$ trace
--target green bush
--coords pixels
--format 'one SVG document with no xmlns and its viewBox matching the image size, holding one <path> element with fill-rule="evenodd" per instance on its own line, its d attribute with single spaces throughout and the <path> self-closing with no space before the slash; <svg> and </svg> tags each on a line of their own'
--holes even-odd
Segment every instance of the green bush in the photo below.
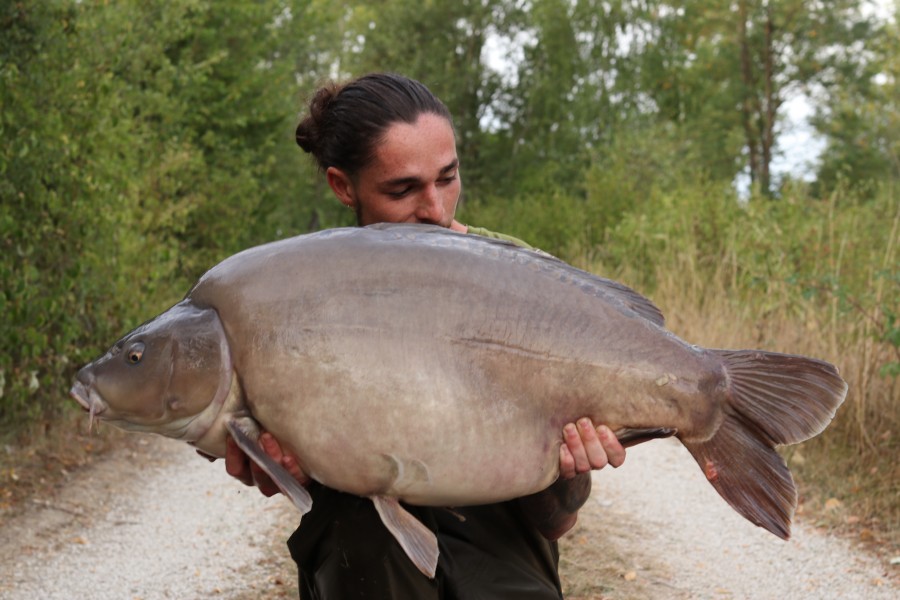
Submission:
<svg viewBox="0 0 900 600">
<path fill-rule="evenodd" d="M 116 3 L 52 1 L 35 3 L 6 3 L 0 11 L 0 272 L 0 425 L 6 430 L 52 414 L 62 407 L 75 369 L 98 354 L 125 331 L 177 301 L 197 275 L 228 254 L 273 235 L 251 218 L 285 191 L 274 188 L 287 178 L 275 172 L 296 166 L 280 159 L 296 100 L 292 59 L 275 60 L 279 48 L 293 36 L 289 27 L 270 26 L 282 3 L 200 2 L 189 0 Z"/>
</svg>

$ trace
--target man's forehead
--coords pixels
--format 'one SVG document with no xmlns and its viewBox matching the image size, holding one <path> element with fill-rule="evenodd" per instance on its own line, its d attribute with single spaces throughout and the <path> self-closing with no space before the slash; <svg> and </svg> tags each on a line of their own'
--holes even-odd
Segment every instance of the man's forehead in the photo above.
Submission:
<svg viewBox="0 0 900 600">
<path fill-rule="evenodd" d="M 379 181 L 384 182 L 399 179 L 430 177 L 445 171 L 454 169 L 458 163 L 454 133 L 447 119 L 433 115 L 422 115 L 415 124 L 397 123 L 390 127 L 376 148 L 373 164 Z"/>
</svg>

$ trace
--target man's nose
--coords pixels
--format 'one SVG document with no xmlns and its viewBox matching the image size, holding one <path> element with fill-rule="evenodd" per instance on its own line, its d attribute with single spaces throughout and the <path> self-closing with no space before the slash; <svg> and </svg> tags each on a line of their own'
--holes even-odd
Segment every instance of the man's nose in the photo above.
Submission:
<svg viewBox="0 0 900 600">
<path fill-rule="evenodd" d="M 443 222 L 444 210 L 440 195 L 435 185 L 429 185 L 423 191 L 416 212 L 416 217 L 419 221 L 429 223 L 440 224 Z"/>
</svg>

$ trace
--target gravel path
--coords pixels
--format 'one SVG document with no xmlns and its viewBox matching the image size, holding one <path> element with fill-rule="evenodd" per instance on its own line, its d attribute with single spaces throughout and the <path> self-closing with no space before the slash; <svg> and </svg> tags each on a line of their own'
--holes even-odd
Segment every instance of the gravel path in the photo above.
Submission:
<svg viewBox="0 0 900 600">
<path fill-rule="evenodd" d="M 38 500 L 27 513 L 4 525 L 0 535 L 0 599 L 111 599 L 224 598 L 232 600 L 286 595 L 293 576 L 283 543 L 296 524 L 294 509 L 283 499 L 267 499 L 228 478 L 221 463 L 210 465 L 185 445 L 147 435 L 137 446 L 139 452 L 121 452 L 79 473 L 55 499 Z M 823 599 L 828 598 L 895 599 L 900 593 L 880 564 L 843 541 L 803 524 L 795 525 L 793 539 L 785 543 L 742 520 L 717 496 L 687 452 L 676 442 L 662 441 L 631 449 L 624 468 L 595 473 L 595 493 L 582 513 L 577 527 L 562 543 L 562 569 L 569 598 Z"/>
<path fill-rule="evenodd" d="M 853 599 L 892 600 L 900 597 L 900 590 L 891 581 L 884 565 L 847 542 L 801 521 L 793 524 L 791 541 L 785 542 L 741 518 L 718 496 L 686 449 L 675 440 L 663 440 L 629 449 L 625 465 L 619 470 L 607 469 L 594 474 L 594 492 L 587 511 L 600 529 L 614 525 L 620 536 L 614 541 L 625 576 L 611 597 L 632 597 L 629 586 L 637 587 L 634 597 L 710 599 Z"/>
<path fill-rule="evenodd" d="M 53 599 L 127 600 L 235 598 L 269 584 L 272 574 L 266 572 L 271 538 L 285 540 L 292 529 L 291 507 L 283 498 L 270 501 L 228 477 L 221 462 L 213 465 L 198 457 L 188 445 L 154 436 L 142 436 L 136 446 L 138 452 L 121 452 L 81 472 L 51 501 L 36 500 L 32 511 L 5 525 L 0 533 L 0 598 L 12 600 Z"/>
</svg>

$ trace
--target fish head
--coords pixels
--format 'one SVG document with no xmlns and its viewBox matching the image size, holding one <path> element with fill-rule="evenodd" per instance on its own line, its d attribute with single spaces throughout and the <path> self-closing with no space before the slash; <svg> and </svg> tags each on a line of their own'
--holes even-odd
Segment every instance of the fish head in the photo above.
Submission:
<svg viewBox="0 0 900 600">
<path fill-rule="evenodd" d="M 214 309 L 197 307 L 186 300 L 127 334 L 113 345 L 105 354 L 79 371 L 69 394 L 91 415 L 126 430 L 152 432 L 187 441 L 198 439 L 210 426 L 229 391 L 232 367 L 227 340 L 220 319 Z"/>
</svg>

